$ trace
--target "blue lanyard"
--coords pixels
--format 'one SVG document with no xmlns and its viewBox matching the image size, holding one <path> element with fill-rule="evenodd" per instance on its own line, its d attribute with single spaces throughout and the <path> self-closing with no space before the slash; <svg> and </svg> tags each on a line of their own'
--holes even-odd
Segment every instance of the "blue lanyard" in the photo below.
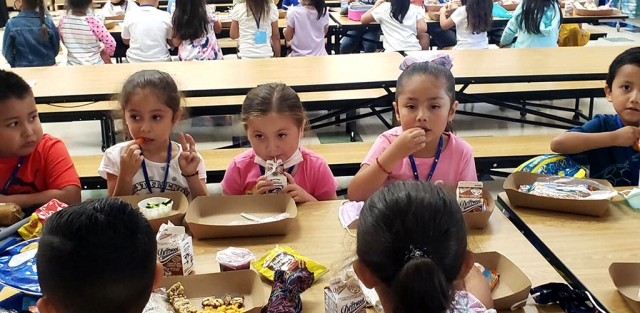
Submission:
<svg viewBox="0 0 640 313">
<path fill-rule="evenodd" d="M 259 165 L 259 167 L 261 175 L 265 175 L 265 168 L 263 166 Z M 295 166 L 293 166 L 288 169 L 287 168 L 287 172 L 291 175 Z"/>
<path fill-rule="evenodd" d="M 161 189 L 161 193 L 165 193 L 167 183 L 170 165 L 172 150 L 172 143 L 170 140 L 167 152 L 167 161 L 165 169 L 164 178 L 163 183 Z M 148 190 L 150 194 L 153 193 L 152 190 L 146 166 L 145 161 L 143 160 L 141 165 L 143 172 L 144 177 L 147 187 Z"/>
<path fill-rule="evenodd" d="M 257 17 L 259 18 L 255 19 L 258 31 L 260 28 L 260 23 L 261 17 Z"/>
<path fill-rule="evenodd" d="M 127 1 L 125 5 L 124 12 L 126 14 L 128 7 L 128 0 L 125 1 Z"/>
<path fill-rule="evenodd" d="M 631 172 L 633 179 L 634 177 L 634 182 L 635 181 L 637 177 L 638 179 L 640 174 L 640 169 L 637 163 L 639 163 L 632 160 L 633 156 L 636 152 L 633 147 L 623 147 L 627 157 L 627 159 L 631 168 L 632 174 Z M 621 121 L 619 116 L 616 116 L 616 122 L 619 130 L 620 129 L 624 127 L 624 126 Z"/>
<path fill-rule="evenodd" d="M 3 195 L 7 195 L 8 190 L 13 180 L 14 180 L 18 173 L 21 167 L 24 162 L 25 158 L 24 156 L 21 156 L 18 161 L 17 165 L 15 166 L 13 171 L 6 183 L 3 189 L 2 194 Z"/>
<path fill-rule="evenodd" d="M 432 165 L 426 181 L 431 181 L 433 175 L 437 166 L 442 151 L 443 143 L 443 136 L 441 135 L 439 139 L 439 141 L 437 151 Z M 418 171 L 413 155 L 409 155 L 409 159 L 413 172 L 414 178 L 416 181 L 420 181 Z"/>
</svg>

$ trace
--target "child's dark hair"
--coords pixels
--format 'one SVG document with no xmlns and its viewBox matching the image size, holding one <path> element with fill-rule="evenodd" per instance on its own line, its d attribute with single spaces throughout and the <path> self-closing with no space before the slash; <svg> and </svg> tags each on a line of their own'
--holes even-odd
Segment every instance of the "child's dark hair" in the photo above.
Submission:
<svg viewBox="0 0 640 313">
<path fill-rule="evenodd" d="M 313 5 L 316 10 L 318 14 L 317 16 L 317 20 L 319 20 L 324 16 L 327 14 L 327 7 L 325 3 L 325 0 L 312 0 Z"/>
<path fill-rule="evenodd" d="M 131 75 L 124 84 L 121 91 L 117 97 L 120 109 L 113 113 L 115 118 L 124 118 L 124 112 L 126 109 L 131 95 L 138 90 L 147 89 L 152 89 L 160 102 L 161 102 L 171 109 L 174 114 L 178 112 L 182 105 L 182 96 L 174 79 L 168 73 L 157 70 L 142 70 Z M 127 125 L 123 122 L 123 133 L 125 140 L 132 139 L 129 132 Z"/>
<path fill-rule="evenodd" d="M 43 293 L 59 311 L 70 313 L 92 312 L 99 313 L 121 312 L 126 313 L 141 312 L 148 301 L 152 290 L 156 271 L 156 241 L 154 233 L 146 218 L 128 203 L 115 198 L 106 198 L 81 203 L 67 208 L 52 215 L 45 224 L 39 244 L 37 256 L 37 264 L 39 280 Z"/>
<path fill-rule="evenodd" d="M 246 0 L 247 14 L 249 11 L 256 21 L 263 21 L 268 19 L 270 15 L 270 10 L 271 0 Z"/>
<path fill-rule="evenodd" d="M 70 11 L 74 13 L 86 13 L 86 10 L 90 7 L 93 2 L 93 0 L 66 0 L 66 3 L 65 7 L 67 11 Z"/>
<path fill-rule="evenodd" d="M 619 69 L 625 65 L 633 65 L 640 68 L 640 47 L 634 47 L 625 51 L 616 57 L 611 64 L 606 78 L 606 82 L 607 86 L 612 87 L 612 84 Z"/>
<path fill-rule="evenodd" d="M 206 3 L 204 0 L 182 0 L 176 2 L 175 11 L 173 15 L 172 20 L 174 35 L 181 40 L 189 40 L 193 41 L 206 35 L 207 33 L 209 22 L 207 14 Z"/>
<path fill-rule="evenodd" d="M 398 95 L 402 93 L 405 82 L 417 75 L 429 75 L 439 79 L 444 79 L 446 83 L 446 89 L 445 91 L 450 100 L 451 105 L 455 102 L 455 79 L 450 70 L 445 67 L 432 62 L 416 62 L 404 70 L 397 80 L 395 101 L 398 102 Z"/>
<path fill-rule="evenodd" d="M 39 16 L 41 23 L 41 39 L 45 41 L 48 37 L 48 30 L 45 24 L 45 11 L 44 0 L 22 0 L 22 10 L 38 10 Z"/>
<path fill-rule="evenodd" d="M 246 123 L 251 117 L 268 115 L 272 113 L 290 116 L 298 127 L 304 128 L 308 121 L 307 116 L 300 99 L 296 92 L 290 87 L 282 83 L 267 83 L 269 84 L 260 85 L 250 91 L 247 95 L 242 105 L 241 114 L 241 119 L 246 129 Z"/>
<path fill-rule="evenodd" d="M 31 88 L 27 82 L 15 73 L 8 71 L 0 70 L 0 104 L 10 99 L 24 99 L 29 96 L 33 96 Z"/>
<path fill-rule="evenodd" d="M 403 21 L 409 9 L 411 4 L 410 0 L 391 0 L 391 9 L 390 16 L 397 21 L 401 23 L 403 23 Z"/>
<path fill-rule="evenodd" d="M 377 278 L 391 290 L 392 312 L 397 313 L 416 312 L 415 308 L 420 308 L 424 312 L 435 313 L 446 312 L 451 306 L 454 294 L 453 283 L 461 272 L 467 252 L 467 238 L 465 221 L 456 200 L 440 188 L 428 182 L 411 181 L 407 180 L 394 183 L 374 193 L 366 202 L 359 219 L 357 243 L 357 255 L 360 261 Z"/>
<path fill-rule="evenodd" d="M 558 0 L 523 0 L 522 7 L 522 13 L 520 21 L 520 27 L 525 29 L 527 33 L 536 34 L 541 34 L 540 25 L 544 16 L 545 12 L 549 7 L 556 6 L 558 11 L 553 14 L 559 14 L 562 20 L 562 13 L 559 2 Z"/>
<path fill-rule="evenodd" d="M 468 29 L 474 34 L 478 34 L 486 32 L 490 29 L 492 22 L 492 18 L 493 0 L 462 0 L 462 4 L 467 7 L 466 8 L 468 24 Z"/>
</svg>

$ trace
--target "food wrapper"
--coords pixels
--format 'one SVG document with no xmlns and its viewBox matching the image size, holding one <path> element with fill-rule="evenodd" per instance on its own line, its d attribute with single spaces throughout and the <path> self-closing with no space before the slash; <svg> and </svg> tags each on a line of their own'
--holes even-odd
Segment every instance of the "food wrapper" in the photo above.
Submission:
<svg viewBox="0 0 640 313">
<path fill-rule="evenodd" d="M 561 199 L 590 200 L 598 200 L 609 199 L 617 195 L 616 191 L 594 181 L 586 179 L 581 179 L 566 177 L 540 177 L 537 181 L 530 185 L 522 185 L 518 188 L 520 192 L 532 194 L 537 196 Z"/>
<path fill-rule="evenodd" d="M 487 280 L 490 286 L 491 291 L 495 288 L 499 281 L 499 274 L 497 271 L 493 270 L 489 270 L 485 268 L 485 267 L 478 263 L 473 264 L 476 266 Z"/>
<path fill-rule="evenodd" d="M 300 261 L 299 266 L 292 271 L 288 272 L 280 270 L 275 271 L 271 294 L 267 306 L 263 307 L 262 313 L 270 313 L 274 312 L 283 313 L 297 313 L 302 312 L 302 300 L 300 296 L 304 291 L 311 287 L 314 281 L 314 274 L 308 270 L 304 261 Z"/>
<path fill-rule="evenodd" d="M 170 222 L 167 224 L 162 224 L 157 235 L 157 252 L 158 260 L 163 266 L 164 272 L 164 276 L 175 276 L 188 275 L 194 270 L 194 256 L 192 240 L 191 236 L 187 235 L 183 226 L 175 226 Z"/>
<path fill-rule="evenodd" d="M 399 69 L 403 71 L 410 66 L 415 63 L 426 62 L 431 62 L 445 67 L 450 70 L 453 66 L 453 58 L 447 54 L 439 53 L 432 54 L 426 55 L 421 55 L 417 57 L 411 56 L 406 56 L 401 64 L 400 63 Z"/>
<path fill-rule="evenodd" d="M 24 241 L 8 248 L 0 254 L 0 284 L 10 287 L 27 294 L 36 295 L 41 295 L 41 291 L 38 279 L 36 265 L 36 256 L 39 238 L 35 238 L 30 240 Z"/>
<path fill-rule="evenodd" d="M 279 160 L 267 160 L 265 168 L 265 175 L 269 181 L 273 182 L 275 188 L 268 193 L 278 194 L 283 188 L 287 186 L 288 181 L 286 176 L 284 174 L 284 168 L 283 161 L 278 159 Z"/>
<path fill-rule="evenodd" d="M 25 215 L 22 210 L 21 207 L 16 204 L 12 203 L 0 203 L 0 226 L 9 226 L 23 219 Z"/>
<path fill-rule="evenodd" d="M 142 313 L 175 313 L 169 301 L 165 288 L 158 288 L 151 293 L 150 299 L 144 309 Z"/>
<path fill-rule="evenodd" d="M 315 280 L 328 271 L 327 267 L 314 261 L 302 256 L 289 247 L 276 245 L 278 246 L 271 250 L 257 261 L 251 263 L 256 270 L 265 277 L 273 282 L 276 269 L 288 272 L 294 271 L 300 267 L 301 261 L 305 264 L 307 269 L 314 274 Z"/>
<path fill-rule="evenodd" d="M 43 226 L 45 222 L 50 216 L 59 211 L 67 207 L 68 205 L 56 199 L 53 199 L 44 205 L 39 208 L 31 215 L 29 223 L 22 226 L 18 231 L 20 235 L 24 240 L 28 240 L 34 238 L 39 237 L 42 231 Z"/>
</svg>

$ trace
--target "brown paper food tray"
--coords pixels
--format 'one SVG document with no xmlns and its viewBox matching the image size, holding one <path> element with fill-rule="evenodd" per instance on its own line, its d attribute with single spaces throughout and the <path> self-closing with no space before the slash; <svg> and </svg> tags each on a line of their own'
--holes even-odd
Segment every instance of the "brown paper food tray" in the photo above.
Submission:
<svg viewBox="0 0 640 313">
<path fill-rule="evenodd" d="M 169 288 L 175 283 L 180 282 L 185 289 L 185 295 L 197 308 L 202 309 L 201 302 L 203 298 L 214 296 L 219 299 L 227 294 L 233 296 L 244 296 L 245 313 L 255 313 L 260 312 L 261 308 L 267 303 L 263 285 L 257 273 L 251 270 L 240 270 L 225 272 L 186 276 L 176 276 L 164 277 L 159 287 Z"/>
<path fill-rule="evenodd" d="M 519 186 L 533 183 L 540 177 L 551 177 L 548 175 L 543 175 L 524 172 L 513 172 L 504 182 L 503 187 L 506 192 L 510 202 L 514 207 L 519 207 L 548 210 L 595 216 L 603 216 L 611 202 L 609 199 L 601 200 L 582 200 L 560 199 L 539 196 L 523 193 L 519 191 Z M 590 179 L 606 186 L 613 189 L 612 185 L 607 180 Z"/>
<path fill-rule="evenodd" d="M 497 270 L 499 274 L 499 281 L 492 292 L 492 296 L 494 303 L 495 310 L 509 309 L 513 306 L 520 303 L 525 304 L 531 288 L 531 283 L 528 277 L 512 262 L 509 259 L 497 252 L 484 252 L 475 254 L 475 261 L 479 263 L 489 270 Z"/>
<path fill-rule="evenodd" d="M 287 234 L 292 223 L 297 215 L 297 208 L 293 199 L 287 195 L 264 195 L 260 196 L 218 196 L 198 197 L 192 202 L 186 215 L 185 220 L 194 237 L 198 239 L 240 237 L 283 235 Z M 290 217 L 279 221 L 259 224 L 239 225 L 228 225 L 234 221 L 249 221 L 239 215 L 244 212 L 262 218 L 277 215 L 285 212 L 289 213 Z"/>
<path fill-rule="evenodd" d="M 155 232 L 157 232 L 162 224 L 166 223 L 169 221 L 175 225 L 182 225 L 183 220 L 189 206 L 187 198 L 180 192 L 172 191 L 174 192 L 167 192 L 159 194 L 150 194 L 130 196 L 126 196 L 116 197 L 130 203 L 134 208 L 138 209 L 138 203 L 145 199 L 153 197 L 162 197 L 172 199 L 174 203 L 173 204 L 172 210 L 170 215 L 165 217 L 149 220 L 150 225 Z"/>
<path fill-rule="evenodd" d="M 609 268 L 609 273 L 612 280 L 619 292 L 635 313 L 640 313 L 640 300 L 638 297 L 638 293 L 640 289 L 640 263 L 612 263 Z"/>
<path fill-rule="evenodd" d="M 483 198 L 486 199 L 487 203 L 486 211 L 480 212 L 470 213 L 466 213 L 462 216 L 464 216 L 467 227 L 471 229 L 482 229 L 486 227 L 491 216 L 495 208 L 495 201 L 493 197 L 489 191 L 485 188 L 483 188 Z"/>
</svg>

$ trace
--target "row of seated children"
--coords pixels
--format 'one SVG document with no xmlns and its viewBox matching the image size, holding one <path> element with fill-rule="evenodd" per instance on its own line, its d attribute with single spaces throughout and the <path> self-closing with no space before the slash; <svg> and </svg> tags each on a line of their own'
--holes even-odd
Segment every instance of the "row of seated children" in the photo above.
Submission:
<svg viewBox="0 0 640 313">
<path fill-rule="evenodd" d="M 349 186 L 349 200 L 365 200 L 382 187 L 398 180 L 427 180 L 439 185 L 455 185 L 460 181 L 476 181 L 475 165 L 470 144 L 448 131 L 458 105 L 455 99 L 455 81 L 449 69 L 431 63 L 416 63 L 404 71 L 398 79 L 396 97 L 393 105 L 400 126 L 386 131 L 377 138 Z M 106 151 L 98 171 L 107 181 L 109 196 L 118 196 L 179 191 L 191 199 L 207 194 L 205 165 L 192 136 L 180 134 L 180 144 L 170 140 L 171 130 L 182 117 L 181 96 L 171 75 L 155 70 L 145 70 L 132 75 L 123 86 L 119 99 L 126 132 L 135 139 L 115 145 Z M 290 87 L 278 82 L 255 87 L 246 97 L 241 108 L 241 118 L 252 148 L 236 156 L 228 167 L 221 185 L 225 195 L 266 194 L 277 188 L 264 174 L 265 161 L 278 159 L 283 161 L 288 184 L 280 193 L 290 194 L 298 203 L 335 199 L 337 183 L 324 159 L 299 145 L 308 121 L 299 97 Z M 0 202 L 17 204 L 26 207 L 44 203 L 53 198 L 72 204 L 80 201 L 80 181 L 63 141 L 43 133 L 30 85 L 12 72 L 0 71 L 0 102 L 3 125 L 0 129 L 0 182 L 5 182 Z M 559 136 L 550 144 L 553 151 L 568 154 L 582 154 L 586 156 L 592 177 L 610 179 L 614 185 L 636 185 L 638 181 L 638 165 L 640 154 L 632 148 L 640 137 L 640 48 L 632 48 L 619 55 L 610 66 L 605 89 L 607 99 L 612 102 L 617 115 L 599 115 L 584 125 Z"/>
<path fill-rule="evenodd" d="M 410 0 L 378 0 L 370 10 L 362 16 L 362 24 L 378 22 L 384 35 L 383 44 L 385 51 L 408 51 L 429 49 L 430 45 L 429 32 L 440 49 L 485 49 L 489 48 L 488 32 L 491 28 L 493 19 L 492 12 L 493 0 L 468 0 L 454 1 L 456 5 L 451 8 L 444 6 L 440 9 L 439 25 L 430 33 L 425 20 L 425 7 L 420 1 L 416 4 Z M 558 47 L 558 36 L 562 14 L 558 0 L 523 0 L 518 5 L 502 34 L 499 47 L 511 46 L 516 33 L 519 37 L 512 47 L 519 48 L 546 47 Z M 375 52 L 375 42 L 380 39 L 380 31 L 374 30 L 354 31 L 341 42 L 341 53 L 352 53 L 360 37 L 364 38 L 363 45 L 365 52 Z"/>
</svg>

